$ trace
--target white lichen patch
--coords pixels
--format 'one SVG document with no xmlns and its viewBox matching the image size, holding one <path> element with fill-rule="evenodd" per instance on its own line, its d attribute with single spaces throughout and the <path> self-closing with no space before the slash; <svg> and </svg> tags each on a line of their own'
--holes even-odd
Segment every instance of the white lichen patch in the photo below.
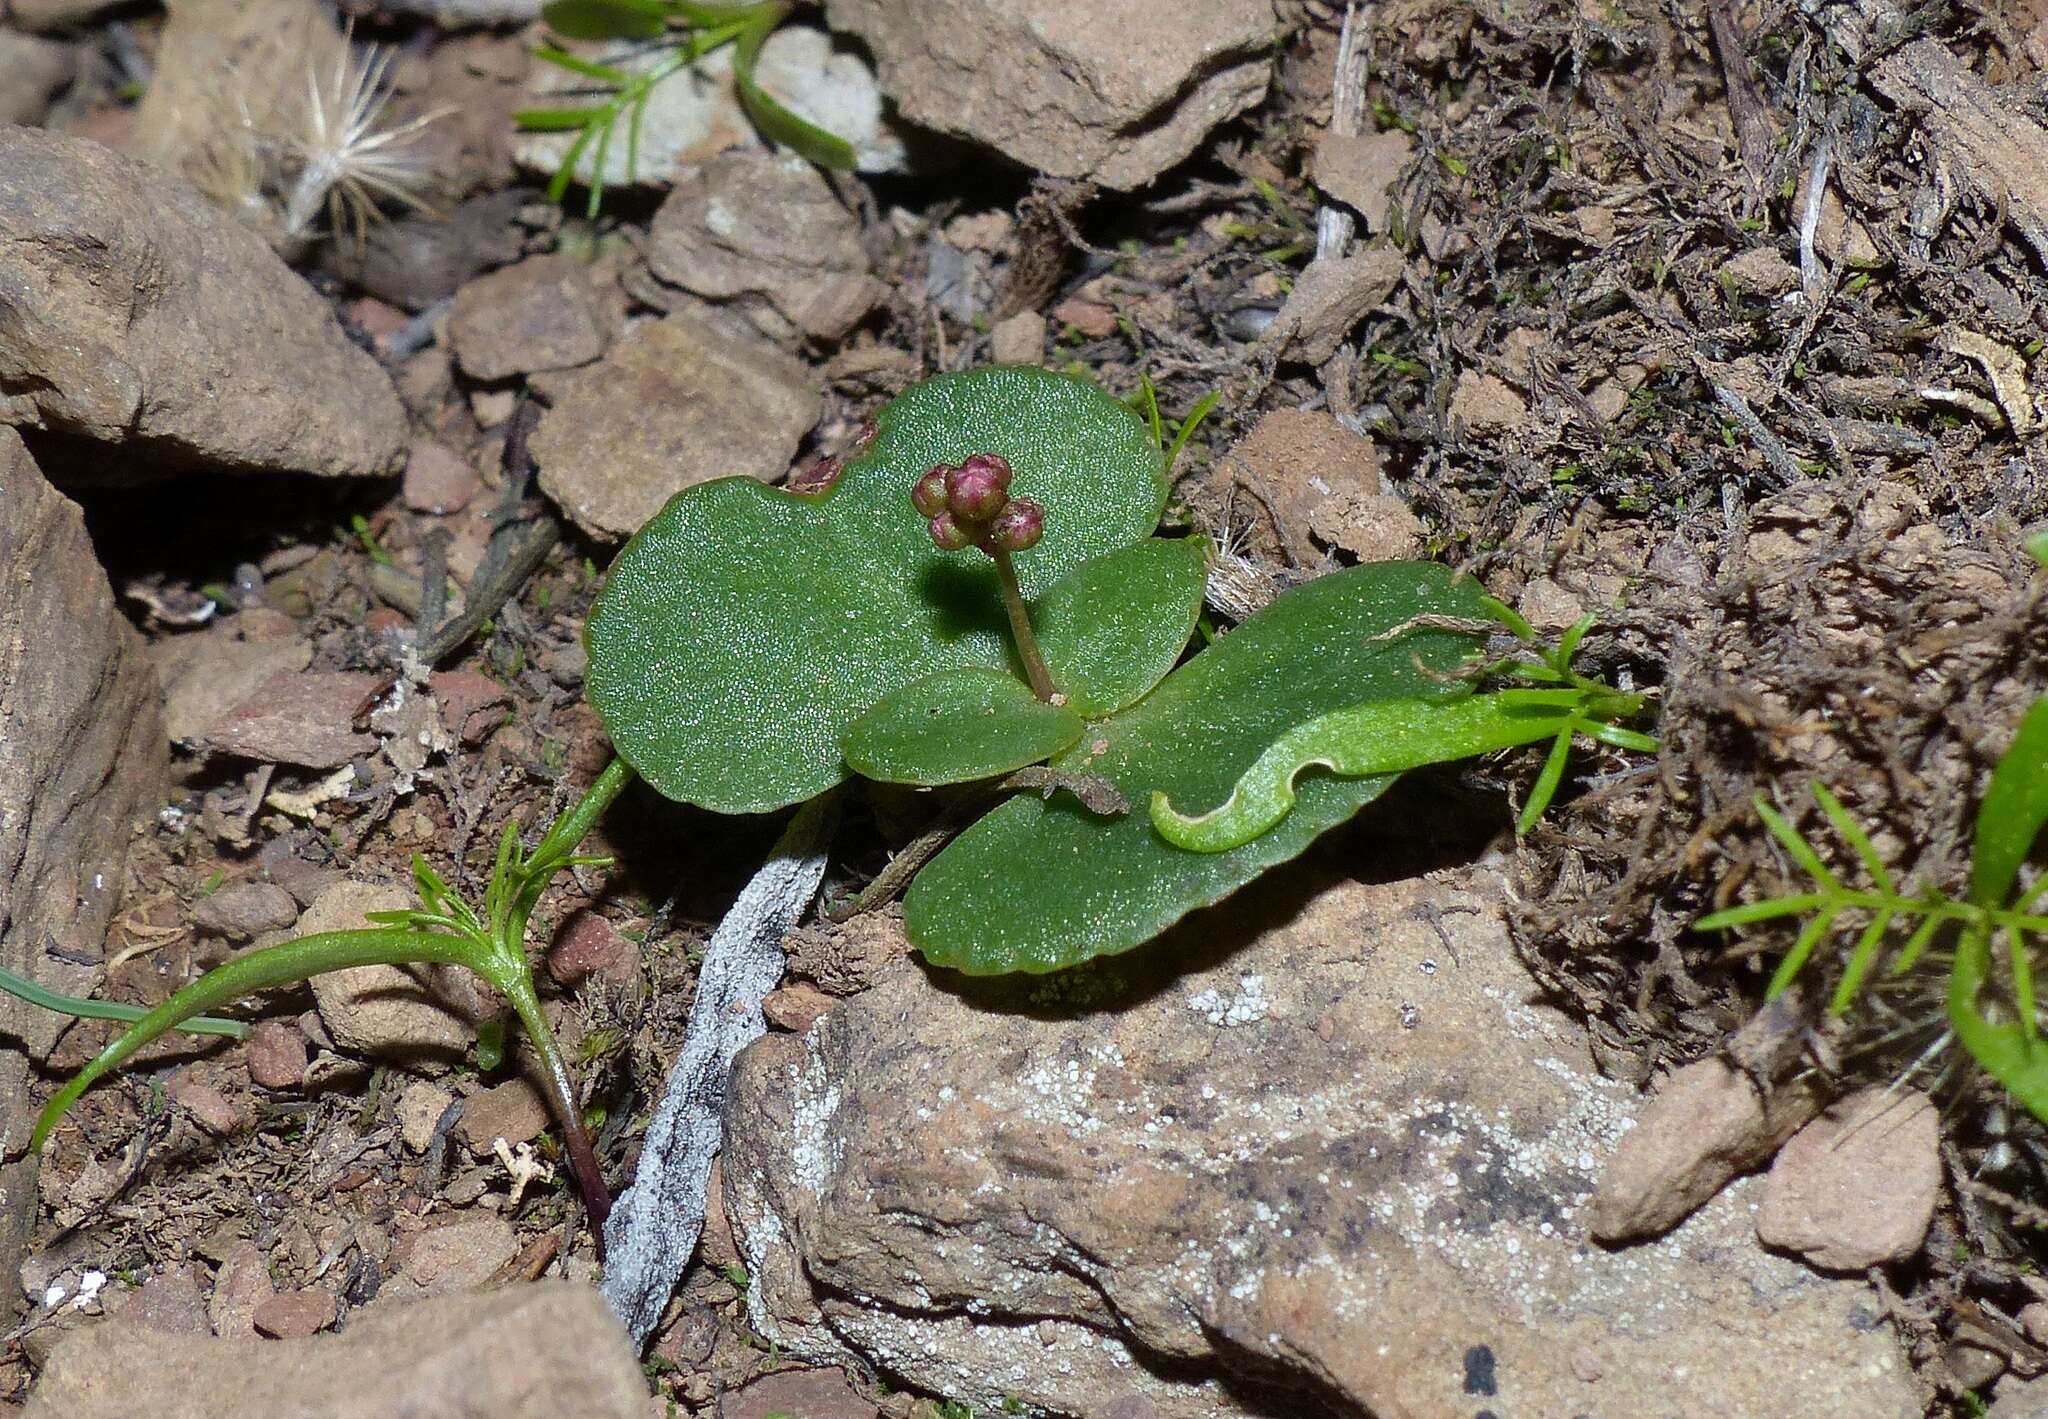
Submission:
<svg viewBox="0 0 2048 1419">
<path fill-rule="evenodd" d="M 1266 1018 L 1273 1011 L 1273 1003 L 1267 994 L 1265 976 L 1259 973 L 1246 972 L 1239 975 L 1235 992 L 1227 997 L 1215 987 L 1208 987 L 1188 999 L 1188 1005 L 1212 1025 L 1222 1029 L 1255 1023 Z"/>
</svg>

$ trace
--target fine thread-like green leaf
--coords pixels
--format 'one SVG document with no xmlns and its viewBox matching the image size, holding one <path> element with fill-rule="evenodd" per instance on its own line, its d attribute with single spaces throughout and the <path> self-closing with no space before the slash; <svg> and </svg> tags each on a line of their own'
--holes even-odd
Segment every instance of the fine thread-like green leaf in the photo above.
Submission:
<svg viewBox="0 0 2048 1419">
<path fill-rule="evenodd" d="M 1811 785 L 1812 793 L 1825 815 L 1859 858 L 1879 890 L 1888 895 L 1896 893 L 1892 879 L 1869 836 L 1848 812 L 1824 782 L 1816 778 Z"/>
<path fill-rule="evenodd" d="M 107 1046 L 49 1100 L 33 1131 L 30 1148 L 38 1151 L 69 1108 L 97 1079 L 126 1061 L 145 1045 L 194 1017 L 248 995 L 328 971 L 361 965 L 442 962 L 469 964 L 475 953 L 474 947 L 458 938 L 392 928 L 315 934 L 250 953 L 212 969 L 145 1014 Z"/>
<path fill-rule="evenodd" d="M 1827 894 L 1811 893 L 1802 895 L 1774 898 L 1724 909 L 1701 917 L 1694 922 L 1694 930 L 1716 931 L 1794 915 L 1800 915 L 1831 900 Z"/>
<path fill-rule="evenodd" d="M 109 1020 L 132 1023 L 147 1015 L 148 1008 L 119 1002 L 73 996 L 50 990 L 27 978 L 0 967 L 0 990 L 38 1007 L 78 1018 Z M 238 1039 L 245 1038 L 250 1030 L 246 1023 L 234 1019 L 199 1016 L 186 1019 L 174 1027 L 184 1032 Z"/>
<path fill-rule="evenodd" d="M 1518 837 L 1526 835 L 1541 817 L 1554 797 L 1562 781 L 1568 762 L 1572 741 L 1573 725 L 1568 721 L 1564 728 L 1557 732 L 1541 769 L 1530 790 L 1527 801 L 1517 817 L 1515 830 Z"/>
<path fill-rule="evenodd" d="M 1842 892 L 1842 885 L 1821 860 L 1809 841 L 1780 813 L 1759 794 L 1753 800 L 1756 810 L 1773 836 L 1811 878 L 1833 892 Z"/>
<path fill-rule="evenodd" d="M 1860 990 L 1867 974 L 1875 962 L 1883 940 L 1896 913 L 1888 907 L 1879 911 L 1866 926 L 1860 936 L 1829 1005 L 1829 1014 L 1841 1016 Z"/>
<path fill-rule="evenodd" d="M 1780 964 L 1766 988 L 1766 999 L 1774 999 L 1783 993 L 1807 962 L 1819 942 L 1827 933 L 1838 912 L 1833 906 L 1824 908 L 1808 921 Z"/>
</svg>

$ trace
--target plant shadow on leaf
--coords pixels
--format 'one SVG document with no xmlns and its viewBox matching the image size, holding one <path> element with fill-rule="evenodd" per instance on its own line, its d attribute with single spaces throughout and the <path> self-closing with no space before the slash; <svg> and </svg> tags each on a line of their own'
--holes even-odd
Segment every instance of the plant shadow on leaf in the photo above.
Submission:
<svg viewBox="0 0 2048 1419">
<path fill-rule="evenodd" d="M 928 562 L 918 570 L 915 582 L 916 594 L 933 609 L 928 627 L 936 639 L 949 643 L 971 636 L 999 637 L 1006 634 L 1006 622 L 993 567 L 985 561 L 970 561 L 964 556 L 953 560 Z"/>
</svg>

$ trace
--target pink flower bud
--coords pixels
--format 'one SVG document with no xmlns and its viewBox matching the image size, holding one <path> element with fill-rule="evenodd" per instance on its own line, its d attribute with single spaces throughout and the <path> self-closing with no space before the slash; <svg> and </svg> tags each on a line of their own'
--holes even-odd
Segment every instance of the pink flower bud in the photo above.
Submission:
<svg viewBox="0 0 2048 1419">
<path fill-rule="evenodd" d="M 912 490 L 911 499 L 918 512 L 928 518 L 934 518 L 947 511 L 947 478 L 950 468 L 944 464 L 931 469 L 917 481 Z"/>
<path fill-rule="evenodd" d="M 963 550 L 974 543 L 975 539 L 956 519 L 952 513 L 943 510 L 930 519 L 929 529 L 932 539 L 942 550 L 951 551 Z"/>
<path fill-rule="evenodd" d="M 1044 508 L 1029 498 L 1017 498 L 1008 502 L 997 515 L 990 527 L 989 540 L 996 546 L 1008 552 L 1021 552 L 1035 545 L 1042 536 L 1044 524 Z"/>
<path fill-rule="evenodd" d="M 1006 459 L 994 454 L 974 454 L 946 475 L 947 504 L 954 515 L 966 523 L 986 523 L 1000 512 L 1007 498 L 1013 471 Z"/>
</svg>

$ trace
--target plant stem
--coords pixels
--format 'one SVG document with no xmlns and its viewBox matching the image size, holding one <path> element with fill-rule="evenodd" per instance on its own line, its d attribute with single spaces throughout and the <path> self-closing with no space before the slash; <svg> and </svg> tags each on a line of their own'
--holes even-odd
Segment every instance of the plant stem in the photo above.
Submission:
<svg viewBox="0 0 2048 1419">
<path fill-rule="evenodd" d="M 590 1219 L 598 1260 L 604 1260 L 604 1226 L 612 1205 L 601 1167 L 586 1128 L 577 1094 L 528 976 L 504 990 L 540 1058 L 544 1083 L 563 1136 L 571 1167 Z"/>
<path fill-rule="evenodd" d="M 1010 553 L 1003 548 L 991 545 L 986 548 L 995 564 L 1015 643 L 1032 689 L 1037 698 L 1048 703 L 1056 702 L 1059 693 L 1049 674 L 1026 611 Z"/>
</svg>

